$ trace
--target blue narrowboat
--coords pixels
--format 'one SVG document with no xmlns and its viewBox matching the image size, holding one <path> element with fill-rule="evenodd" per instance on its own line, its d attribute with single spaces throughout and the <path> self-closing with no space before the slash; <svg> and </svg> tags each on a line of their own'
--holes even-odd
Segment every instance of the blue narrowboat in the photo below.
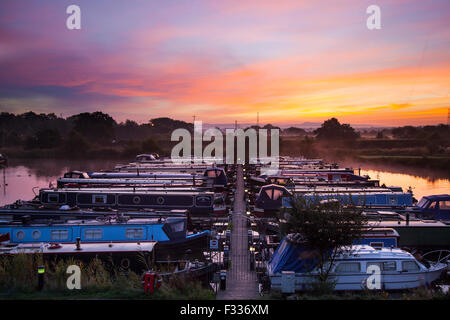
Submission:
<svg viewBox="0 0 450 320">
<path fill-rule="evenodd" d="M 9 235 L 9 243 L 14 244 L 41 243 L 76 243 L 78 237 L 82 243 L 95 243 L 158 242 L 158 259 L 164 259 L 168 256 L 174 257 L 181 256 L 189 252 L 202 252 L 207 246 L 207 242 L 210 232 L 206 231 L 191 234 L 187 232 L 187 219 L 182 217 L 152 218 L 135 218 L 129 219 L 109 216 L 101 218 L 86 220 L 80 219 L 57 223 L 50 221 L 35 223 L 28 223 L 24 221 L 0 223 L 0 234 Z"/>
<path fill-rule="evenodd" d="M 338 200 L 347 205 L 354 205 L 362 207 L 391 208 L 400 208 L 410 206 L 412 205 L 412 194 L 408 192 L 402 192 L 390 191 L 387 188 L 385 192 L 367 193 L 363 192 L 353 193 L 347 193 L 347 191 L 342 193 L 306 193 L 301 195 L 310 201 Z M 283 207 L 288 208 L 292 206 L 290 202 L 293 195 L 286 187 L 275 185 L 262 186 L 256 198 L 254 212 L 255 215 L 263 215 L 273 213 Z"/>
</svg>

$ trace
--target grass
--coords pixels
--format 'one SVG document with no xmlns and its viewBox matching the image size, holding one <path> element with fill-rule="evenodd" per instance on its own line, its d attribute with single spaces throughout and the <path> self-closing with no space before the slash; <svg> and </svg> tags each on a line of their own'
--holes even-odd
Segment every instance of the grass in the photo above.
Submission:
<svg viewBox="0 0 450 320">
<path fill-rule="evenodd" d="M 0 257 L 0 299 L 154 299 L 201 300 L 214 299 L 214 294 L 212 290 L 204 287 L 197 281 L 192 281 L 182 277 L 172 277 L 168 282 L 163 282 L 162 286 L 151 295 L 144 292 L 141 276 L 133 272 L 122 273 L 110 268 L 103 262 L 96 258 L 86 264 L 72 259 L 55 261 L 43 261 L 42 256 L 37 254 L 33 255 L 20 254 L 10 257 Z M 66 272 L 68 265 L 78 265 L 81 270 L 81 289 L 68 290 L 66 283 L 67 279 L 70 275 Z M 38 280 L 37 269 L 38 265 L 45 265 L 45 284 L 42 291 L 38 291 L 37 286 Z"/>
</svg>

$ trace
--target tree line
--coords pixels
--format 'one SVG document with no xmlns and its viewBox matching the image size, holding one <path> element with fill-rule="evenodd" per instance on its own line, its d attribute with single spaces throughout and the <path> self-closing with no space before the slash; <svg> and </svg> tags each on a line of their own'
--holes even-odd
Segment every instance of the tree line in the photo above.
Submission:
<svg viewBox="0 0 450 320">
<path fill-rule="evenodd" d="M 146 146 L 155 151 L 160 148 L 154 138 L 168 135 L 177 128 L 183 128 L 193 131 L 193 125 L 185 122 L 168 118 L 156 118 L 142 124 L 129 120 L 118 123 L 109 115 L 102 112 L 82 113 L 65 118 L 59 117 L 53 113 L 45 114 L 37 114 L 31 111 L 22 114 L 0 113 L 0 147 L 22 147 L 27 150 L 61 148 L 69 150 L 80 149 L 92 147 L 135 146 L 140 145 L 144 150 Z"/>
<path fill-rule="evenodd" d="M 131 119 L 118 123 L 109 115 L 100 111 L 89 113 L 81 113 L 65 118 L 59 117 L 53 113 L 46 114 L 42 113 L 38 114 L 31 111 L 17 115 L 5 112 L 0 113 L 0 148 L 14 148 L 21 147 L 25 150 L 44 149 L 60 149 L 64 151 L 79 150 L 94 148 L 122 147 L 133 153 L 146 152 L 156 152 L 167 147 L 171 132 L 176 129 L 183 128 L 193 132 L 193 124 L 165 117 L 151 119 L 145 123 L 139 124 Z M 348 124 L 341 124 L 335 117 L 323 122 L 322 126 L 312 132 L 308 132 L 301 128 L 292 127 L 282 130 L 278 127 L 268 124 L 263 127 L 254 126 L 250 128 L 280 129 L 282 134 L 297 136 L 305 136 L 305 142 L 306 148 L 312 144 L 313 140 L 322 141 L 354 141 L 361 138 L 360 133 Z M 448 125 L 442 125 L 417 127 L 409 126 L 380 130 L 377 135 L 377 139 L 386 139 L 386 135 L 390 135 L 395 139 L 413 139 L 427 141 L 436 145 L 443 141 L 450 141 L 450 133 Z"/>
</svg>

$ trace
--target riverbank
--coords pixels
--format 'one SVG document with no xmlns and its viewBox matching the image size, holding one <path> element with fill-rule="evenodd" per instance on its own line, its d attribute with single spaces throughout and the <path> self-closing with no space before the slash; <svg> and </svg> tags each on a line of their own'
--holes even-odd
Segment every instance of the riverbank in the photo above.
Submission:
<svg viewBox="0 0 450 320">
<path fill-rule="evenodd" d="M 3 148 L 1 152 L 8 157 L 9 161 L 12 159 L 59 159 L 63 160 L 76 159 L 105 159 L 126 160 L 133 161 L 137 154 L 154 152 L 151 150 L 146 152 L 146 151 L 140 148 L 125 148 L 120 146 L 114 147 L 92 148 L 80 150 L 74 147 L 74 149 L 70 152 L 64 149 L 55 148 L 53 149 L 40 149 L 26 150 L 22 148 Z M 159 149 L 158 150 L 162 156 L 167 155 Z"/>
<path fill-rule="evenodd" d="M 96 258 L 87 263 L 72 259 L 64 260 L 63 259 L 43 262 L 43 257 L 38 254 L 32 255 L 21 254 L 10 257 L 6 256 L 0 257 L 0 299 L 113 299 L 157 299 L 198 300 L 215 299 L 213 289 L 204 287 L 197 281 L 174 275 L 151 295 L 145 293 L 142 281 L 142 276 L 132 271 L 120 271 L 108 262 Z M 70 265 L 76 265 L 80 267 L 80 289 L 67 289 L 67 283 L 68 275 L 66 271 Z M 44 265 L 45 272 L 42 289 L 38 291 L 38 275 L 36 271 L 39 265 Z"/>
</svg>

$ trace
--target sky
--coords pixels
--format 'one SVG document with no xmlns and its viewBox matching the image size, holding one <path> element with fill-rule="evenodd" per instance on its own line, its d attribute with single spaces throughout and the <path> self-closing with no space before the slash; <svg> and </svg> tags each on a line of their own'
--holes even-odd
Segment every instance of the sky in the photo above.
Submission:
<svg viewBox="0 0 450 320">
<path fill-rule="evenodd" d="M 450 0 L 370 0 L 296 1 L 234 0 L 177 0 L 130 0 L 124 1 L 102 0 L 0 0 L 0 111 L 18 113 L 29 111 L 58 114 L 65 117 L 82 112 L 104 111 L 119 121 L 130 119 L 142 124 L 155 117 L 167 117 L 192 122 L 193 117 L 208 123 L 255 123 L 257 111 L 261 122 L 282 125 L 306 122 L 321 122 L 334 116 L 345 123 L 381 126 L 447 124 L 450 95 Z M 81 30 L 69 30 L 66 26 L 67 6 L 77 4 L 81 10 Z M 372 4 L 381 8 L 381 30 L 369 30 L 365 23 L 370 15 L 365 11 Z"/>
</svg>

